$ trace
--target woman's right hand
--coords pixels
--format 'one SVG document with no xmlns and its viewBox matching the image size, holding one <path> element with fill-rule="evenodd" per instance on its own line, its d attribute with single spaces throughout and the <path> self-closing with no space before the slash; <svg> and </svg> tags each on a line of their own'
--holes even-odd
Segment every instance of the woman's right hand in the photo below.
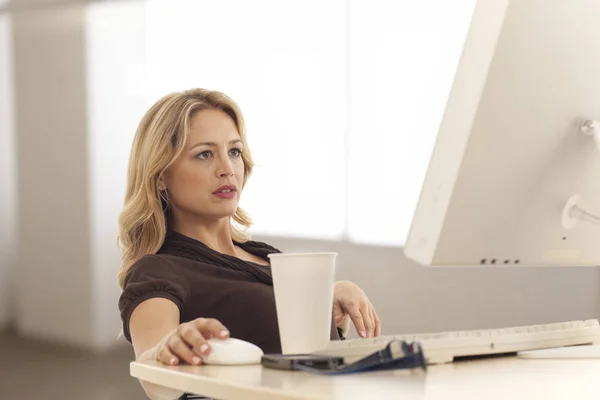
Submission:
<svg viewBox="0 0 600 400">
<path fill-rule="evenodd" d="M 192 321 L 180 324 L 179 327 L 162 340 L 156 353 L 158 361 L 170 365 L 177 365 L 182 361 L 192 365 L 198 365 L 202 363 L 201 355 L 208 355 L 210 351 L 210 347 L 207 340 L 214 337 L 221 339 L 227 339 L 229 336 L 229 332 L 218 320 L 214 319 L 199 318 Z"/>
</svg>

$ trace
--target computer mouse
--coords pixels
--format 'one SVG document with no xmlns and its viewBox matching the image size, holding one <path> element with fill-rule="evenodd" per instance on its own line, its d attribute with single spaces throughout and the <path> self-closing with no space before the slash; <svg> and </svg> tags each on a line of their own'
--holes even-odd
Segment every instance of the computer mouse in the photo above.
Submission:
<svg viewBox="0 0 600 400">
<path fill-rule="evenodd" d="M 210 347 L 210 351 L 208 355 L 201 355 L 204 364 L 221 365 L 229 365 L 260 364 L 263 353 L 262 349 L 251 343 L 235 338 L 220 339 L 216 338 L 211 338 L 207 340 Z"/>
</svg>

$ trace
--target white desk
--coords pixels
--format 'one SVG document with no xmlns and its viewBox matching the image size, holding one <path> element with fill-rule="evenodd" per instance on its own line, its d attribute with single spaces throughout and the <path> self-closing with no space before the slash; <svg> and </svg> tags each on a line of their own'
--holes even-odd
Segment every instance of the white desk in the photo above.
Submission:
<svg viewBox="0 0 600 400">
<path fill-rule="evenodd" d="M 183 366 L 169 367 L 156 362 L 131 362 L 130 371 L 132 376 L 154 383 L 223 400 L 281 399 L 286 400 L 315 399 L 462 399 L 600 399 L 600 360 L 526 360 L 511 356 L 507 357 L 455 362 L 451 364 L 430 366 L 426 374 L 399 370 L 393 371 L 362 373 L 340 376 L 321 376 L 303 372 L 278 371 L 257 366 Z"/>
</svg>

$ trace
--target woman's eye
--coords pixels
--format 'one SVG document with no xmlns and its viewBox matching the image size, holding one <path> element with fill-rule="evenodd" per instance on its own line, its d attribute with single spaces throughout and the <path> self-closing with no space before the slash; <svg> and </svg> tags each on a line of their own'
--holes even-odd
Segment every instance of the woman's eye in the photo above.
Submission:
<svg viewBox="0 0 600 400">
<path fill-rule="evenodd" d="M 230 150 L 230 154 L 235 157 L 239 157 L 242 153 L 243 152 L 239 149 L 235 148 Z"/>
<path fill-rule="evenodd" d="M 209 158 L 211 154 L 210 151 L 204 151 L 200 153 L 195 157 L 198 159 L 207 159 Z"/>
</svg>

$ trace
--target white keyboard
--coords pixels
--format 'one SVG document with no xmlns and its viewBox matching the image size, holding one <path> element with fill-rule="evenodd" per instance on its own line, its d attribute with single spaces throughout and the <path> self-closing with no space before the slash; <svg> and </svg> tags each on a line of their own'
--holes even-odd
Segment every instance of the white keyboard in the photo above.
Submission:
<svg viewBox="0 0 600 400">
<path fill-rule="evenodd" d="M 356 339 L 329 342 L 326 349 L 314 353 L 337 356 L 342 356 L 349 362 L 384 348 L 388 342 L 394 339 L 420 343 L 428 364 L 451 363 L 456 357 L 481 356 L 557 347 L 600 343 L 600 325 L 597 319 L 592 320 L 576 321 L 496 329 L 433 333 L 427 334 L 411 334 L 380 336 L 376 338 Z"/>
</svg>

